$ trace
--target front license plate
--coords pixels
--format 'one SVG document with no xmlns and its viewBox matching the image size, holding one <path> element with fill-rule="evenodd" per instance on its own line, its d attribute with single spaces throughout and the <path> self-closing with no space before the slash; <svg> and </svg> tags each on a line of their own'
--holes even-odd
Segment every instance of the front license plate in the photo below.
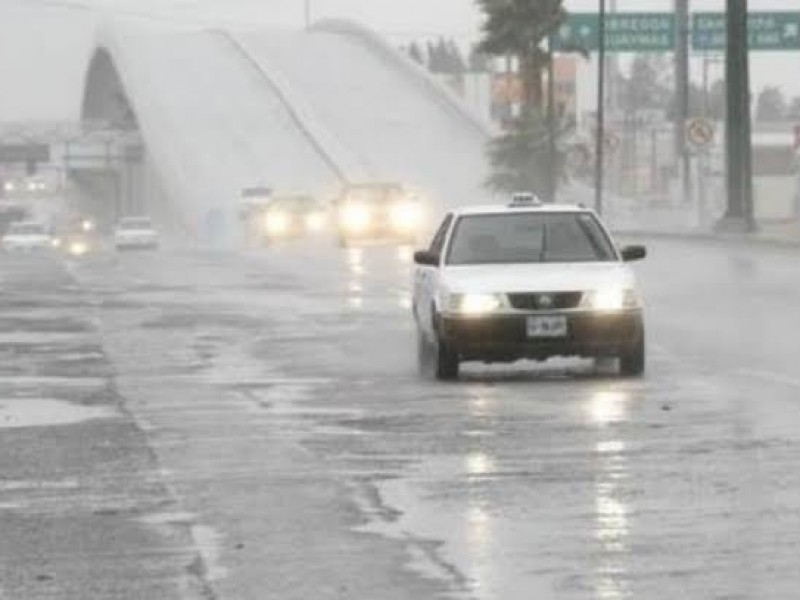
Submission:
<svg viewBox="0 0 800 600">
<path fill-rule="evenodd" d="M 533 316 L 527 318 L 527 334 L 529 338 L 557 338 L 566 337 L 567 333 L 567 320 L 566 316 Z"/>
</svg>

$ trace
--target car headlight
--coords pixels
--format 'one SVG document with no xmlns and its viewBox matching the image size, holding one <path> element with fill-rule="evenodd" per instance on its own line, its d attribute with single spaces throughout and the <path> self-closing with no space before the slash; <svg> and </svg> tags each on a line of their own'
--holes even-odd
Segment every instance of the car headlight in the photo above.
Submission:
<svg viewBox="0 0 800 600">
<path fill-rule="evenodd" d="M 409 201 L 396 204 L 392 207 L 390 215 L 391 221 L 394 227 L 403 230 L 412 230 L 418 226 L 420 221 L 421 213 L 419 205 Z"/>
<path fill-rule="evenodd" d="M 86 232 L 90 232 L 94 231 L 95 227 L 95 223 L 91 220 L 90 219 L 86 219 L 81 222 L 81 227 L 82 231 Z"/>
<path fill-rule="evenodd" d="M 503 300 L 501 296 L 497 294 L 451 294 L 449 304 L 452 311 L 463 315 L 474 316 L 487 314 L 497 310 L 503 306 Z"/>
<path fill-rule="evenodd" d="M 582 308 L 604 312 L 616 311 L 627 309 L 636 308 L 640 306 L 640 301 L 638 295 L 634 289 L 614 287 L 608 287 L 585 293 L 581 303 Z"/>
<path fill-rule="evenodd" d="M 322 230 L 325 225 L 325 218 L 323 214 L 319 213 L 312 213 L 307 215 L 305 220 L 307 228 L 311 231 L 317 232 Z"/>
<path fill-rule="evenodd" d="M 370 212 L 368 208 L 360 204 L 352 203 L 344 206 L 341 213 L 342 223 L 347 230 L 355 232 L 360 232 L 364 230 L 369 226 L 371 218 Z"/>
<path fill-rule="evenodd" d="M 51 246 L 54 248 L 60 248 L 62 244 L 62 240 L 59 238 L 52 238 L 51 241 Z"/>
<path fill-rule="evenodd" d="M 88 253 L 89 249 L 88 245 L 84 242 L 80 241 L 74 241 L 69 245 L 68 250 L 71 255 L 76 256 L 80 256 L 84 255 Z"/>
<path fill-rule="evenodd" d="M 272 235 L 282 235 L 288 232 L 290 225 L 290 220 L 287 214 L 280 212 L 267 213 L 265 225 L 268 233 Z"/>
</svg>

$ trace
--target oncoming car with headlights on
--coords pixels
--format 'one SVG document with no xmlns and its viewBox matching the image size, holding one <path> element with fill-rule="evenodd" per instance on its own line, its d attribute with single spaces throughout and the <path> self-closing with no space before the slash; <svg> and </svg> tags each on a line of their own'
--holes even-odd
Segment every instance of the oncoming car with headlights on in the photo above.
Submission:
<svg viewBox="0 0 800 600">
<path fill-rule="evenodd" d="M 340 195 L 334 202 L 334 212 L 339 246 L 345 246 L 357 243 L 385 243 L 416 244 L 420 231 L 424 224 L 424 208 L 420 196 L 399 183 L 362 183 L 346 185 Z"/>
<path fill-rule="evenodd" d="M 645 370 L 645 332 L 642 307 L 633 272 L 626 263 L 646 257 L 646 248 L 632 245 L 619 251 L 594 211 L 577 206 L 544 204 L 525 194 L 507 206 L 472 207 L 453 211 L 446 216 L 428 250 L 415 253 L 414 297 L 413 308 L 418 334 L 418 349 L 421 366 L 432 366 L 438 379 L 456 379 L 462 361 L 513 362 L 522 359 L 545 360 L 559 355 L 593 358 L 618 357 L 622 375 L 640 376 Z"/>
<path fill-rule="evenodd" d="M 309 195 L 299 195 L 274 196 L 266 205 L 261 214 L 264 242 L 268 244 L 284 240 L 300 238 L 321 233 L 325 230 L 327 219 L 325 210 L 316 199 Z"/>
</svg>

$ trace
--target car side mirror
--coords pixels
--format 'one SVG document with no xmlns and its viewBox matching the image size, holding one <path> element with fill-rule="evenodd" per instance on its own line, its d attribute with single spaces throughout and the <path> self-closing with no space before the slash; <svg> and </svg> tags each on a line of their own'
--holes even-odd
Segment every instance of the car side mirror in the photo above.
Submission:
<svg viewBox="0 0 800 600">
<path fill-rule="evenodd" d="M 623 261 L 628 262 L 636 261 L 644 259 L 647 255 L 647 251 L 645 247 L 640 245 L 635 245 L 633 246 L 628 246 L 623 248 L 621 252 L 622 257 Z"/>
<path fill-rule="evenodd" d="M 437 254 L 426 250 L 421 251 L 414 252 L 414 260 L 415 264 L 425 266 L 431 266 L 438 267 L 440 258 Z"/>
</svg>

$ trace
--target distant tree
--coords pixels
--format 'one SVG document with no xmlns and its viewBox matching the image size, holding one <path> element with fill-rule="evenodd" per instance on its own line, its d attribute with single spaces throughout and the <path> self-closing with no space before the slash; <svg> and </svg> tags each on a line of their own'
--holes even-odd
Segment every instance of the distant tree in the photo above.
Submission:
<svg viewBox="0 0 800 600">
<path fill-rule="evenodd" d="M 789 102 L 789 107 L 787 111 L 787 117 L 796 120 L 800 120 L 800 96 L 794 98 Z"/>
<path fill-rule="evenodd" d="M 622 107 L 628 111 L 634 111 L 642 109 L 651 109 L 666 108 L 670 97 L 670 85 L 664 81 L 664 74 L 669 72 L 668 68 L 664 63 L 662 56 L 646 54 L 637 54 L 633 59 L 629 77 L 625 79 L 622 91 Z"/>
<path fill-rule="evenodd" d="M 758 96 L 756 108 L 756 119 L 762 121 L 773 121 L 785 118 L 788 110 L 787 103 L 780 88 L 775 86 L 766 86 Z"/>
<path fill-rule="evenodd" d="M 415 62 L 421 65 L 427 65 L 421 49 L 419 45 L 415 40 L 410 45 L 408 49 L 408 54 L 411 59 Z"/>
<path fill-rule="evenodd" d="M 521 190 L 534 192 L 548 200 L 559 180 L 563 179 L 565 172 L 566 154 L 558 143 L 556 157 L 550 155 L 550 132 L 547 119 L 537 112 L 527 112 L 517 119 L 507 133 L 494 139 L 489 145 L 489 158 L 492 168 L 492 174 L 486 182 L 487 187 L 495 191 L 508 193 Z M 572 126 L 565 121 L 559 121 L 556 135 L 558 140 L 563 139 Z"/>
<path fill-rule="evenodd" d="M 721 120 L 725 118 L 727 102 L 727 87 L 724 80 L 716 80 L 711 86 L 708 96 L 708 100 L 709 116 L 714 119 Z"/>
<path fill-rule="evenodd" d="M 455 41 L 451 39 L 446 45 L 448 58 L 448 72 L 457 75 L 462 75 L 467 69 L 466 63 L 462 55 L 461 50 Z"/>
<path fill-rule="evenodd" d="M 486 73 L 491 71 L 491 58 L 486 54 L 479 51 L 477 47 L 473 47 L 469 53 L 468 64 L 470 71 L 476 73 Z"/>
<path fill-rule="evenodd" d="M 430 71 L 436 73 L 441 72 L 443 67 L 442 58 L 439 52 L 437 45 L 428 40 L 427 44 L 428 66 Z"/>
</svg>

